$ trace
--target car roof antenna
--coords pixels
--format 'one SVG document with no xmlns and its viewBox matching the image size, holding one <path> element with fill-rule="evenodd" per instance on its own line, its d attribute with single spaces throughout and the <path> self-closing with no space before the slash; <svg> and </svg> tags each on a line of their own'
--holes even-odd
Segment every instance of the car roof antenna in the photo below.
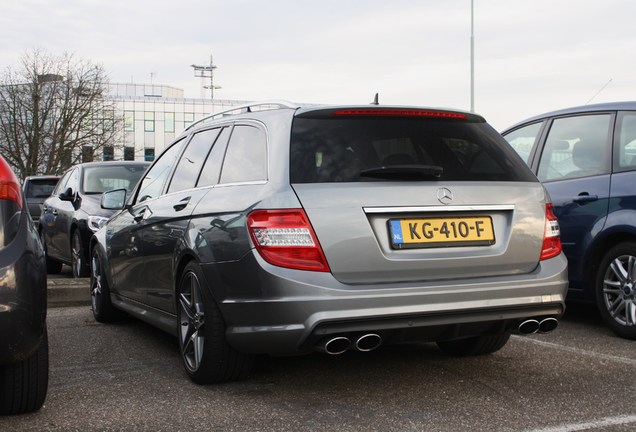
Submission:
<svg viewBox="0 0 636 432">
<path fill-rule="evenodd" d="M 371 104 L 374 105 L 379 105 L 379 95 L 380 94 L 376 93 L 373 101 Z"/>
</svg>

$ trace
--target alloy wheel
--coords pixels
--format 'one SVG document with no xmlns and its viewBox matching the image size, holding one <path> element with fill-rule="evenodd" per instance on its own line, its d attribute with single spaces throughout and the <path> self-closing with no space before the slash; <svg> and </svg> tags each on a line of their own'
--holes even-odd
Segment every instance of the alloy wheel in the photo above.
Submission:
<svg viewBox="0 0 636 432">
<path fill-rule="evenodd" d="M 631 255 L 620 255 L 612 260 L 606 270 L 603 279 L 602 298 L 606 309 L 610 315 L 619 325 L 628 327 L 632 326 L 636 326 L 636 257 Z"/>
<path fill-rule="evenodd" d="M 82 274 L 82 265 L 83 267 L 82 252 L 81 239 L 79 233 L 76 231 L 73 236 L 72 249 L 72 268 L 74 277 L 79 278 Z"/>
<path fill-rule="evenodd" d="M 179 330 L 180 344 L 182 351 L 182 355 L 187 368 L 191 372 L 196 372 L 200 368 L 204 351 L 205 319 L 203 299 L 201 295 L 201 286 L 198 277 L 191 270 L 183 276 L 179 298 Z"/>
<path fill-rule="evenodd" d="M 99 305 L 101 304 L 102 290 L 102 281 L 101 268 L 98 255 L 95 253 L 92 258 L 91 269 L 92 276 L 91 279 L 91 288 L 90 292 L 93 311 L 98 312 Z"/>
</svg>

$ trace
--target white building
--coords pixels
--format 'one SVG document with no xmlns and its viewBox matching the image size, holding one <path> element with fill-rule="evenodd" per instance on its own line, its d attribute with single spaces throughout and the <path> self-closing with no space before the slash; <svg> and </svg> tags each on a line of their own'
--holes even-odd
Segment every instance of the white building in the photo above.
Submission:
<svg viewBox="0 0 636 432">
<path fill-rule="evenodd" d="M 104 147 L 103 160 L 153 160 L 182 130 L 193 122 L 208 114 L 218 112 L 249 103 L 245 101 L 214 99 L 200 99 L 184 98 L 182 89 L 164 85 L 130 84 L 110 84 L 109 95 L 116 103 L 115 118 L 124 118 L 122 137 L 117 141 L 124 146 Z"/>
</svg>

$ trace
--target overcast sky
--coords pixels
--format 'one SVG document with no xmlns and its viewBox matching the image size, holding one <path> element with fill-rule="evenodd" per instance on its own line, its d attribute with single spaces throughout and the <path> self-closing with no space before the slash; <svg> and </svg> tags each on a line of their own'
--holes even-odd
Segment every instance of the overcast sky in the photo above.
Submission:
<svg viewBox="0 0 636 432">
<path fill-rule="evenodd" d="M 211 54 L 215 65 L 215 98 L 250 100 L 277 99 L 315 103 L 369 103 L 378 91 L 381 104 L 417 105 L 470 109 L 470 0 L 198 0 L 0 0 L 0 71 L 16 66 L 24 52 L 37 47 L 53 54 L 74 53 L 77 57 L 102 64 L 113 82 L 165 84 L 184 89 L 186 97 L 201 97 L 201 79 L 195 78 L 190 64 L 209 64 Z M 618 100 L 636 100 L 636 0 L 474 0 L 475 70 L 475 109 L 499 130 L 532 115 L 563 107 Z"/>
</svg>

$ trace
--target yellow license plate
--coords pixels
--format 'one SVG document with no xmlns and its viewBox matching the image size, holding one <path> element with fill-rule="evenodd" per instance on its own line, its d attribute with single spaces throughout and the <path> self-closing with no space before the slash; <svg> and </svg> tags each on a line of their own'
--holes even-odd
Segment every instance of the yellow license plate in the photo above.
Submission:
<svg viewBox="0 0 636 432">
<path fill-rule="evenodd" d="M 410 219 L 389 219 L 389 227 L 392 247 L 396 249 L 430 247 L 463 246 L 469 245 L 476 246 L 483 246 L 495 244 L 495 237 L 491 218 L 487 216 L 480 216 L 476 217 L 456 217 L 452 218 L 446 217 Z"/>
</svg>

